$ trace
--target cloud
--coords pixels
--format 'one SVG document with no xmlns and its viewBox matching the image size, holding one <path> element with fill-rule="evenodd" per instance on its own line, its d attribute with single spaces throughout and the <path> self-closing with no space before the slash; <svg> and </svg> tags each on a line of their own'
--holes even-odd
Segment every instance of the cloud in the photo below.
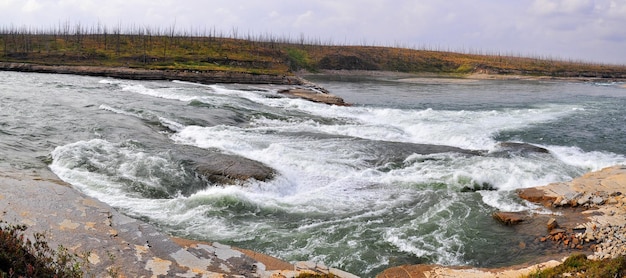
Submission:
<svg viewBox="0 0 626 278">
<path fill-rule="evenodd" d="M 583 14 L 593 12 L 595 6 L 594 3 L 596 1 L 588 0 L 534 0 L 530 8 L 531 12 L 538 15 L 545 15 L 543 16 L 558 14 Z"/>
<path fill-rule="evenodd" d="M 453 50 L 466 49 L 494 50 L 503 52 L 571 55 L 586 59 L 615 60 L 606 53 L 624 53 L 626 33 L 626 0 L 536 0 L 514 1 L 478 0 L 471 1 L 407 0 L 320 0 L 300 1 L 278 0 L 250 1 L 188 0 L 183 2 L 172 0 L 151 1 L 145 0 L 110 0 L 106 1 L 86 0 L 0 0 L 0 26 L 19 26 L 26 25 L 46 28 L 68 21 L 86 26 L 91 26 L 100 23 L 111 27 L 120 25 L 124 27 L 134 25 L 165 29 L 174 25 L 181 30 L 196 29 L 208 29 L 227 34 L 236 29 L 241 34 L 269 34 L 281 37 L 298 38 L 302 35 L 328 42 L 344 44 L 376 44 L 415 47 L 427 46 Z M 620 59 L 626 64 L 626 55 L 622 54 Z"/>
</svg>

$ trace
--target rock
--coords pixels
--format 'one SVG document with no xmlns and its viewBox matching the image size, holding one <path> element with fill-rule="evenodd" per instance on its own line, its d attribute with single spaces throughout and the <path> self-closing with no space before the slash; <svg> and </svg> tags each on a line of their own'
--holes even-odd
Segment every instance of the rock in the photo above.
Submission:
<svg viewBox="0 0 626 278">
<path fill-rule="evenodd" d="M 557 207 L 565 205 L 567 202 L 565 201 L 563 196 L 558 196 L 554 201 L 552 205 L 553 207 Z"/>
<path fill-rule="evenodd" d="M 558 224 L 555 218 L 550 218 L 547 224 L 547 228 L 549 232 L 550 231 L 558 227 Z"/>
<path fill-rule="evenodd" d="M 523 153 L 521 154 L 530 153 L 550 153 L 549 150 L 545 149 L 545 148 L 526 143 L 508 142 L 501 142 L 497 144 L 501 148 L 513 153 Z"/>
<path fill-rule="evenodd" d="M 271 179 L 275 176 L 275 170 L 263 163 L 240 156 L 222 153 L 218 151 L 199 148 L 193 146 L 181 145 L 175 145 L 171 151 L 173 158 L 180 161 L 183 166 L 192 171 L 204 181 L 206 187 L 206 182 L 214 184 L 230 185 L 237 184 L 250 179 L 254 179 L 260 181 L 267 181 Z"/>
<path fill-rule="evenodd" d="M 523 221 L 524 221 L 524 215 L 520 214 L 521 213 L 507 212 L 494 212 L 492 215 L 493 218 L 502 223 L 506 225 L 514 225 L 518 224 Z"/>
<path fill-rule="evenodd" d="M 262 181 L 267 181 L 274 177 L 275 173 L 273 169 L 260 162 L 237 156 L 218 153 L 215 153 L 203 159 L 193 162 L 193 168 L 196 173 L 200 175 L 208 181 L 212 183 L 225 184 L 236 184 L 239 182 L 251 179 Z"/>
<path fill-rule="evenodd" d="M 315 102 L 328 104 L 331 105 L 345 106 L 349 106 L 349 104 L 344 102 L 343 98 L 328 93 L 320 92 L 318 90 L 298 88 L 292 89 L 287 89 L 279 91 L 278 93 L 287 95 L 297 97 Z"/>
<path fill-rule="evenodd" d="M 598 205 L 602 205 L 605 201 L 602 197 L 598 196 L 595 196 L 591 198 L 590 202 L 595 205 L 598 206 Z"/>
<path fill-rule="evenodd" d="M 581 206 L 587 204 L 591 198 L 592 197 L 590 193 L 586 193 L 580 197 L 576 202 L 577 202 L 577 205 Z"/>
<path fill-rule="evenodd" d="M 544 204 L 546 206 L 550 206 L 555 203 L 556 197 L 549 195 L 543 190 L 535 188 L 526 188 L 522 189 L 518 189 L 517 192 L 518 196 L 523 199 L 527 200 L 531 202 L 540 203 Z"/>
<path fill-rule="evenodd" d="M 566 231 L 564 229 L 554 229 L 550 231 L 549 234 L 555 236 L 553 235 L 564 234 Z"/>
</svg>

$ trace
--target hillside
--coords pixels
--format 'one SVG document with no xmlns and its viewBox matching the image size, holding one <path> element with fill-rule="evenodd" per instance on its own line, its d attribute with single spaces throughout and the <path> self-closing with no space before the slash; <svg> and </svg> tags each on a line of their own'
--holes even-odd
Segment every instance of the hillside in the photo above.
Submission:
<svg viewBox="0 0 626 278">
<path fill-rule="evenodd" d="M 142 31 L 135 34 L 124 34 L 118 31 L 112 33 L 102 32 L 32 32 L 21 30 L 6 29 L 0 31 L 0 62 L 27 63 L 46 65 L 124 67 L 145 69 L 185 71 L 213 71 L 273 75 L 290 75 L 299 70 L 314 72 L 322 70 L 359 70 L 392 71 L 412 73 L 435 73 L 462 77 L 470 73 L 507 74 L 534 76 L 626 79 L 626 66 L 498 55 L 483 55 L 374 46 L 337 46 L 313 42 L 281 40 L 272 37 L 246 38 L 229 38 L 211 35 L 198 36 L 160 33 L 155 35 L 151 32 Z"/>
</svg>

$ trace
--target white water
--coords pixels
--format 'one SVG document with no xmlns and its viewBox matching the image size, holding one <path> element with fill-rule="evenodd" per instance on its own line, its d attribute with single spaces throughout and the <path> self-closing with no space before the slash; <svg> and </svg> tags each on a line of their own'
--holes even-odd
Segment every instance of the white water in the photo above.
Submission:
<svg viewBox="0 0 626 278">
<path fill-rule="evenodd" d="M 395 248 L 394 252 L 429 258 L 431 263 L 450 264 L 471 263 L 465 256 L 467 236 L 463 232 L 467 219 L 493 208 L 506 211 L 543 210 L 513 197 L 510 190 L 568 180 L 579 174 L 626 162 L 624 155 L 598 151 L 586 152 L 574 146 L 541 145 L 551 153 L 507 156 L 472 156 L 450 153 L 423 155 L 409 154 L 396 165 L 372 165 L 370 161 L 378 159 L 383 152 L 376 147 L 379 141 L 444 145 L 491 152 L 498 150 L 495 138 L 501 132 L 523 129 L 559 120 L 585 110 L 580 104 L 554 104 L 536 105 L 530 108 L 509 108 L 493 110 L 474 110 L 402 109 L 375 107 L 339 107 L 313 103 L 298 99 L 272 97 L 272 90 L 243 91 L 216 85 L 204 86 L 176 82 L 168 86 L 146 87 L 143 83 L 103 80 L 101 84 L 124 92 L 180 102 L 182 110 L 188 102 L 197 101 L 217 107 L 227 106 L 243 110 L 262 110 L 265 114 L 253 115 L 247 124 L 206 126 L 186 125 L 154 112 L 139 112 L 104 104 L 99 109 L 113 113 L 143 119 L 154 117 L 175 132 L 170 135 L 171 142 L 222 151 L 260 161 L 277 170 L 279 176 L 268 182 L 249 181 L 241 186 L 212 186 L 187 196 L 178 195 L 165 199 L 145 198 L 128 188 L 129 182 L 159 189 L 161 185 L 160 174 L 174 179 L 185 171 L 163 153 L 151 153 L 131 141 L 116 143 L 99 139 L 81 141 L 58 147 L 52 153 L 53 162 L 49 167 L 63 180 L 133 216 L 145 217 L 180 234 L 202 239 L 235 242 L 266 242 L 264 252 L 290 259 L 302 258 L 322 260 L 331 265 L 353 267 L 354 262 L 364 262 L 368 269 L 362 273 L 387 265 L 392 256 L 382 254 L 378 259 L 364 259 L 367 254 L 358 251 L 380 244 L 377 239 Z M 478 192 L 482 204 L 473 203 L 459 189 L 487 183 L 498 190 Z M 372 247 L 371 253 L 381 252 Z M 337 252 L 334 256 L 324 252 Z"/>
</svg>

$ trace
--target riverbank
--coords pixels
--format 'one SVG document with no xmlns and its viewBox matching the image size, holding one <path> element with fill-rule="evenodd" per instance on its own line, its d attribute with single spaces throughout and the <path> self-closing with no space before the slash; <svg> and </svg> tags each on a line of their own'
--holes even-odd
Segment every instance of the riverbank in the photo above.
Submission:
<svg viewBox="0 0 626 278">
<path fill-rule="evenodd" d="M 422 84 L 466 84 L 476 82 L 482 80 L 505 80 L 553 81 L 572 82 L 626 82 L 626 77 L 617 78 L 613 77 L 604 78 L 600 77 L 587 77 L 583 76 L 577 77 L 564 77 L 544 75 L 499 74 L 486 71 L 477 71 L 469 73 L 435 73 L 425 72 L 413 73 L 390 71 L 364 70 L 322 70 L 314 72 L 301 71 L 296 74 L 300 76 L 314 76 L 318 75 L 333 76 L 337 79 L 348 78 L 369 78 L 388 81 Z"/>
<path fill-rule="evenodd" d="M 98 76 L 122 79 L 141 80 L 173 80 L 190 82 L 209 85 L 219 83 L 260 84 L 284 85 L 288 87 L 279 91 L 279 93 L 288 96 L 305 99 L 310 101 L 334 105 L 344 106 L 349 105 L 341 98 L 332 94 L 315 84 L 295 75 L 286 75 L 254 74 L 245 72 L 227 71 L 169 70 L 162 70 L 122 67 L 82 66 L 58 65 L 54 66 L 25 63 L 12 63 L 0 62 L 0 70 L 7 71 L 64 74 L 69 74 L 87 76 Z"/>
<path fill-rule="evenodd" d="M 47 170 L 26 171 L 22 170 L 3 169 L 0 173 L 0 206 L 2 210 L 2 220 L 9 224 L 28 226 L 25 235 L 40 233 L 45 234 L 45 239 L 54 251 L 59 245 L 67 248 L 70 253 L 77 254 L 82 270 L 87 277 L 139 277 L 176 276 L 229 277 L 233 276 L 256 277 L 296 277 L 301 274 L 332 274 L 338 277 L 352 278 L 357 276 L 312 262 L 299 262 L 291 264 L 275 258 L 248 250 L 240 249 L 217 243 L 199 242 L 173 238 L 160 232 L 150 224 L 125 216 L 109 206 L 95 199 L 85 196 Z"/>
<path fill-rule="evenodd" d="M 556 183 L 532 188 L 522 189 L 518 191 L 520 198 L 540 204 L 552 211 L 551 215 L 529 213 L 518 213 L 519 219 L 523 222 L 533 218 L 539 218 L 543 220 L 537 229 L 543 230 L 543 234 L 538 234 L 536 240 L 558 250 L 563 254 L 561 259 L 547 259 L 543 262 L 529 265 L 522 265 L 493 269 L 486 269 L 467 267 L 448 267 L 433 265 L 408 265 L 387 269 L 377 277 L 522 277 L 544 269 L 554 267 L 562 263 L 567 255 L 577 252 L 582 252 L 588 254 L 588 259 L 596 260 L 609 259 L 626 256 L 626 239 L 624 235 L 626 231 L 626 196 L 623 195 L 626 190 L 626 166 L 618 165 L 594 172 L 590 172 L 569 182 Z"/>
</svg>

